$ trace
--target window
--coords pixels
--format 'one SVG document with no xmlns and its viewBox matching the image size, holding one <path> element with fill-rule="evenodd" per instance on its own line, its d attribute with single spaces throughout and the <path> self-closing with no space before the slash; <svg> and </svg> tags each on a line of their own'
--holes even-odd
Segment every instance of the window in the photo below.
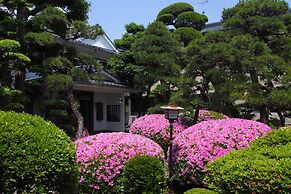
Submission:
<svg viewBox="0 0 291 194">
<path fill-rule="evenodd" d="M 107 105 L 107 121 L 120 122 L 120 105 Z"/>
<path fill-rule="evenodd" d="M 102 121 L 103 119 L 103 103 L 101 102 L 97 102 L 95 106 L 96 106 L 96 120 L 98 121 Z"/>
</svg>

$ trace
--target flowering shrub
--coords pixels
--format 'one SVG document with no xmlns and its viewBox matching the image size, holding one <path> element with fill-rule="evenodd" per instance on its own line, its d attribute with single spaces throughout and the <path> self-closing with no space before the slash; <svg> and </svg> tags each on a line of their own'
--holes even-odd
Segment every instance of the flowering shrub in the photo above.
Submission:
<svg viewBox="0 0 291 194">
<path fill-rule="evenodd" d="M 224 119 L 222 120 L 216 120 L 204 121 L 189 128 L 179 134 L 174 140 L 173 145 L 174 175 L 173 180 L 183 184 L 200 184 L 205 171 L 204 168 L 207 162 L 212 161 L 234 149 L 238 149 L 249 146 L 250 141 L 254 140 L 270 131 L 272 129 L 265 124 L 254 121 L 239 119 Z"/>
<path fill-rule="evenodd" d="M 156 157 L 160 159 L 164 157 L 162 149 L 159 145 L 147 138 L 138 135 L 126 133 L 103 133 L 92 136 L 90 136 L 77 140 L 75 143 L 77 150 L 77 162 L 80 166 L 80 171 L 81 175 L 80 180 L 81 189 L 83 193 L 113 193 L 114 189 L 113 187 L 117 178 L 127 161 L 137 155 L 147 155 Z"/>
<path fill-rule="evenodd" d="M 213 120 L 226 119 L 230 118 L 229 117 L 221 113 L 215 112 L 216 111 L 204 110 L 203 109 L 199 110 L 199 111 L 197 123 L 204 121 Z M 190 112 L 189 111 L 182 113 L 180 116 L 181 120 L 180 121 L 183 126 L 188 127 L 189 127 L 195 124 L 194 122 L 194 118 L 195 112 Z"/>
<path fill-rule="evenodd" d="M 160 145 L 166 153 L 166 151 L 169 145 L 170 137 L 170 133 L 169 126 L 170 124 L 163 114 L 150 114 L 152 115 L 147 115 L 140 117 L 134 121 L 130 128 L 129 132 L 135 134 L 139 134 L 151 139 Z M 179 122 L 175 122 L 173 125 L 173 135 L 174 137 L 185 129 Z"/>
</svg>

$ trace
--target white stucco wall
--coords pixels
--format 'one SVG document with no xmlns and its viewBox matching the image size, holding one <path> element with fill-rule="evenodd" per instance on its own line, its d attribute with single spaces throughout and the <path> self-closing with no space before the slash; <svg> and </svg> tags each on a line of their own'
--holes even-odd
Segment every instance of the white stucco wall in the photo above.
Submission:
<svg viewBox="0 0 291 194">
<path fill-rule="evenodd" d="M 124 131 L 125 117 L 125 113 L 124 115 L 125 110 L 124 101 L 124 94 L 122 93 L 106 93 L 94 92 L 94 130 L 100 130 L 119 131 Z M 107 105 L 120 105 L 120 122 L 115 122 L 107 121 Z M 99 101 L 103 103 L 103 120 L 101 121 L 97 121 L 96 118 L 96 108 L 95 104 L 99 102 Z M 120 98 L 122 98 L 121 104 L 120 102 Z"/>
</svg>

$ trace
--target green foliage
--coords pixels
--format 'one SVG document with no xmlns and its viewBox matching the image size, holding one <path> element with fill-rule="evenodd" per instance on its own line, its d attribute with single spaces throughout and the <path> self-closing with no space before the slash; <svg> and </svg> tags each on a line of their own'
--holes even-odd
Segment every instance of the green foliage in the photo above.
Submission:
<svg viewBox="0 0 291 194">
<path fill-rule="evenodd" d="M 230 40 L 229 33 L 217 31 L 208 33 L 204 36 L 189 43 L 187 47 L 188 64 L 183 75 L 179 85 L 180 90 L 176 96 L 176 100 L 181 102 L 186 107 L 191 107 L 195 104 L 207 104 L 209 109 L 217 110 L 223 113 L 222 109 L 226 109 L 224 101 L 228 102 L 231 100 L 225 91 L 222 91 L 222 87 L 224 83 L 235 83 L 233 76 L 228 69 L 229 65 L 234 63 L 235 58 L 232 54 L 232 47 L 228 43 Z M 213 106 L 208 102 L 212 102 L 213 99 L 218 101 L 213 102 Z M 210 92 L 214 88 L 216 92 Z M 194 98 L 196 102 L 193 104 Z"/>
<path fill-rule="evenodd" d="M 205 26 L 205 24 L 208 20 L 207 16 L 198 13 L 194 11 L 194 9 L 191 4 L 185 3 L 175 3 L 166 7 L 160 11 L 157 17 L 157 21 L 160 21 L 167 25 L 172 25 L 177 29 L 183 27 L 190 27 L 195 29 L 199 31 Z"/>
<path fill-rule="evenodd" d="M 0 63 L 0 67 L 6 65 L 7 67 L 8 63 L 7 65 L 8 62 L 11 67 L 11 65 L 16 69 L 18 69 L 22 67 L 25 67 L 25 65 L 31 62 L 29 58 L 26 56 L 18 52 L 20 49 L 20 45 L 18 41 L 7 39 L 3 39 L 5 40 L 0 40 L 0 51 L 2 55 L 1 57 L 2 59 L 1 64 L 2 62 L 2 66 Z"/>
<path fill-rule="evenodd" d="M 0 40 L 0 50 L 2 53 L 9 52 L 14 52 L 19 50 L 20 49 L 20 45 L 18 41 L 14 40 L 6 39 L 4 40 Z"/>
<path fill-rule="evenodd" d="M 127 33 L 132 34 L 138 34 L 136 33 L 141 32 L 145 30 L 145 27 L 143 25 L 139 25 L 133 22 L 132 23 L 126 24 L 125 27 Z"/>
<path fill-rule="evenodd" d="M 39 14 L 32 18 L 32 21 L 31 21 L 34 27 L 39 30 L 44 31 L 49 30 L 58 35 L 62 37 L 62 38 L 66 37 L 66 33 L 69 22 L 68 22 L 66 14 L 63 11 L 56 7 L 52 7 L 50 6 L 45 9 Z"/>
<path fill-rule="evenodd" d="M 0 86 L 0 110 L 9 111 L 9 110 L 16 111 L 20 112 L 24 108 L 23 104 L 28 100 L 23 95 L 21 91 L 17 90 L 10 89 L 9 87 L 5 86 Z"/>
<path fill-rule="evenodd" d="M 68 108 L 68 102 L 64 100 L 58 99 L 53 99 L 51 100 L 47 103 L 47 106 L 50 108 L 57 108 L 64 109 Z"/>
<path fill-rule="evenodd" d="M 203 38 L 197 39 L 189 43 L 187 47 L 188 65 L 185 70 L 180 88 L 176 95 L 176 100 L 190 102 L 194 99 L 198 98 L 208 105 L 208 108 L 214 109 L 236 117 L 240 116 L 242 110 L 247 107 L 256 110 L 260 110 L 261 117 L 261 121 L 267 123 L 268 121 L 268 109 L 284 110 L 288 109 L 288 99 L 281 101 L 289 92 L 290 83 L 286 83 L 283 79 L 288 78 L 289 66 L 288 68 L 290 50 L 288 41 L 289 39 L 286 29 L 288 18 L 286 2 L 282 1 L 266 0 L 249 0 L 240 2 L 232 8 L 226 9 L 223 13 L 223 24 L 228 30 L 216 32 L 207 32 Z M 237 100 L 243 103 L 238 107 Z M 192 94 L 195 92 L 200 94 L 198 95 Z"/>
<path fill-rule="evenodd" d="M 83 21 L 76 20 L 71 23 L 71 28 L 70 28 L 68 33 L 69 35 L 70 36 L 75 39 L 78 38 L 82 38 L 95 39 L 97 36 L 98 35 L 104 34 L 104 32 L 101 27 L 101 26 L 97 24 L 93 26 L 91 26 L 87 23 Z"/>
<path fill-rule="evenodd" d="M 0 112 L 0 153 L 1 157 L 0 168 L 0 178 L 1 182 L 0 193 L 46 193 L 50 192 L 65 193 L 75 193 L 78 177 L 77 166 L 75 162 L 75 151 L 74 146 L 67 135 L 66 135 L 52 123 L 44 121 L 42 118 L 26 114 L 19 114 L 11 112 Z"/>
<path fill-rule="evenodd" d="M 118 39 L 114 40 L 115 45 L 118 49 L 123 50 L 130 50 L 133 42 L 134 42 L 135 38 L 136 37 L 131 34 L 127 33 L 123 35 L 122 39 Z"/>
<path fill-rule="evenodd" d="M 51 109 L 49 112 L 49 114 L 51 117 L 64 118 L 68 117 L 68 113 L 64 110 L 56 109 Z"/>
<path fill-rule="evenodd" d="M 138 39 L 135 43 L 133 49 L 137 59 L 137 63 L 146 67 L 146 70 L 150 71 L 152 75 L 153 82 L 160 80 L 161 77 L 164 76 L 172 75 L 179 72 L 179 67 L 177 63 L 176 55 L 179 54 L 180 47 L 178 42 L 173 38 L 171 34 L 163 23 L 159 22 L 151 23 L 146 30 L 145 34 Z"/>
<path fill-rule="evenodd" d="M 214 191 L 202 188 L 196 188 L 189 190 L 183 193 L 186 194 L 216 194 L 216 192 L 214 192 Z"/>
<path fill-rule="evenodd" d="M 71 76 L 63 74 L 53 74 L 48 76 L 46 81 L 49 88 L 54 91 L 66 91 L 72 88 L 73 84 L 73 81 Z"/>
<path fill-rule="evenodd" d="M 53 1 L 1 1 L 0 26 L 0 39 L 13 39 L 19 41 L 19 43 L 10 41 L 2 42 L 2 48 L 7 50 L 1 50 L 1 41 L 0 44 L 1 59 L 0 68 L 0 84 L 10 87 L 14 87 L 24 93 L 29 90 L 29 94 L 32 100 L 36 96 L 43 99 L 46 99 L 42 90 L 46 89 L 45 84 L 52 90 L 57 98 L 74 101 L 74 98 L 67 98 L 72 91 L 73 78 L 78 81 L 83 80 L 99 83 L 101 65 L 92 57 L 85 57 L 75 51 L 78 49 L 72 49 L 68 43 L 70 40 L 82 37 L 95 39 L 97 35 L 103 34 L 103 30 L 98 24 L 91 26 L 87 23 L 87 14 L 89 10 L 89 3 L 87 0 L 59 1 Z M 50 118 L 60 127 L 74 123 L 71 117 L 80 118 L 70 112 L 72 108 L 61 109 L 49 108 L 45 115 Z M 33 72 L 42 78 L 33 81 L 38 82 L 39 86 L 27 89 L 28 84 L 25 79 L 26 72 Z M 57 114 L 60 118 L 54 118 Z M 50 109 L 54 110 L 52 115 Z M 70 102 L 69 105 L 75 104 Z M 62 117 L 66 117 L 65 121 Z M 74 127 L 66 127 L 71 129 Z"/>
<path fill-rule="evenodd" d="M 271 103 L 275 105 L 275 106 L 279 104 L 281 107 L 285 107 L 287 109 L 291 109 L 291 91 L 290 86 L 286 89 L 287 88 L 276 89 L 272 91 L 270 95 L 271 97 Z"/>
<path fill-rule="evenodd" d="M 52 45 L 56 43 L 55 40 L 55 36 L 52 34 L 47 32 L 33 33 L 35 32 L 31 32 L 27 33 L 24 37 L 25 40 L 31 43 L 36 44 L 40 46 L 47 46 Z"/>
<path fill-rule="evenodd" d="M 163 9 L 159 12 L 158 17 L 163 15 L 166 14 L 170 14 L 174 16 L 175 17 L 176 17 L 180 14 L 184 12 L 193 11 L 194 11 L 194 9 L 190 4 L 186 3 L 178 2 L 180 3 L 175 3 L 168 6 Z"/>
<path fill-rule="evenodd" d="M 144 67 L 140 66 L 136 64 L 136 60 L 133 52 L 129 51 L 125 51 L 114 57 L 110 60 L 108 62 L 109 68 L 112 74 L 128 86 L 135 87 L 134 78 L 135 80 L 136 75 L 139 75 L 144 71 Z"/>
<path fill-rule="evenodd" d="M 204 28 L 205 24 L 208 20 L 208 18 L 204 15 L 194 12 L 184 12 L 180 14 L 179 14 L 176 21 L 174 25 L 175 25 L 176 28 L 185 27 L 191 27 L 200 31 L 201 30 Z"/>
<path fill-rule="evenodd" d="M 253 35 L 258 36 L 264 39 L 271 35 L 275 35 L 282 34 L 286 33 L 286 29 L 283 21 L 279 16 L 283 14 L 287 14 L 288 10 L 288 5 L 286 1 L 280 0 L 279 1 L 275 0 L 248 0 L 244 1 L 240 1 L 235 7 L 223 10 L 223 19 L 224 25 L 228 27 L 235 28 L 242 31 L 242 32 L 249 33 Z"/>
<path fill-rule="evenodd" d="M 64 95 L 60 95 L 54 99 L 48 101 L 48 102 L 46 105 L 46 118 L 53 122 L 56 126 L 65 131 L 65 133 L 71 137 L 73 137 L 75 132 L 76 132 L 74 126 L 71 124 L 74 124 L 71 114 L 69 103 L 66 100 L 65 96 Z"/>
<path fill-rule="evenodd" d="M 155 93 L 158 95 L 154 104 L 158 104 L 161 100 L 163 101 L 168 100 L 172 92 L 175 85 L 176 78 L 180 75 L 181 69 L 179 65 L 181 59 L 182 53 L 181 46 L 178 41 L 174 38 L 167 28 L 162 22 L 156 21 L 148 26 L 144 34 L 135 40 L 132 50 L 135 56 L 136 62 L 139 66 L 143 67 L 144 69 L 141 73 L 135 76 L 135 82 L 139 91 L 142 92 L 147 92 L 147 99 L 151 93 L 150 89 L 153 85 L 159 81 L 161 86 L 157 89 L 161 89 L 159 93 Z"/>
<path fill-rule="evenodd" d="M 172 14 L 164 14 L 162 15 L 161 15 L 157 17 L 157 21 L 160 21 L 166 24 L 167 25 L 173 25 L 173 22 L 175 18 Z"/>
<path fill-rule="evenodd" d="M 286 127 L 275 130 L 253 142 L 249 148 L 243 149 L 238 151 L 234 151 L 216 160 L 208 165 L 208 174 L 206 180 L 210 188 L 214 189 L 222 193 L 290 193 L 291 191 L 290 184 L 291 186 L 291 173 L 290 169 L 291 163 L 291 127 Z"/>
<path fill-rule="evenodd" d="M 73 67 L 71 73 L 72 73 L 72 77 L 74 81 L 83 81 L 88 82 L 90 80 L 88 75 L 85 71 L 80 69 L 76 67 Z"/>
<path fill-rule="evenodd" d="M 176 37 L 178 41 L 183 43 L 185 45 L 183 46 L 187 46 L 192 40 L 194 40 L 198 39 L 202 37 L 202 34 L 197 30 L 191 27 L 182 27 L 177 29 L 173 32 L 174 36 L 175 37 Z"/>
<path fill-rule="evenodd" d="M 149 103 L 150 89 L 152 85 L 159 81 L 163 84 L 163 90 L 159 90 L 159 99 L 169 99 L 168 96 L 172 89 L 170 83 L 174 83 L 174 79 L 180 74 L 180 68 L 178 64 L 182 54 L 180 44 L 172 35 L 165 25 L 161 22 L 154 22 L 147 27 L 145 31 L 139 31 L 144 29 L 135 24 L 130 24 L 126 26 L 128 32 L 124 35 L 122 39 L 115 42 L 118 47 L 124 51 L 109 61 L 109 68 L 112 74 L 125 83 L 139 91 L 139 108 L 139 112 L 148 108 Z M 147 92 L 147 96 L 145 98 L 141 96 L 143 92 Z M 159 103 L 159 100 L 156 101 L 153 104 Z"/>
<path fill-rule="evenodd" d="M 121 187 L 123 191 L 122 193 L 129 193 L 127 194 L 138 193 L 151 194 L 158 193 L 160 194 L 165 192 L 166 184 L 165 172 L 165 168 L 162 162 L 155 157 L 147 156 L 141 156 L 137 155 L 129 161 L 126 164 L 122 171 L 121 176 L 119 180 L 122 186 Z"/>
<path fill-rule="evenodd" d="M 9 59 L 13 60 L 17 60 L 19 64 L 20 63 L 30 63 L 31 61 L 28 57 L 20 53 L 9 52 L 7 53 L 3 56 L 8 57 L 9 57 Z"/>
</svg>

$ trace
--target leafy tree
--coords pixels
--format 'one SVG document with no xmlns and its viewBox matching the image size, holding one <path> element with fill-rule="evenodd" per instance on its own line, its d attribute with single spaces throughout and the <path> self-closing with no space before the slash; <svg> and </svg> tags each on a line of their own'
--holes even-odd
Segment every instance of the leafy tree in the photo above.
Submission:
<svg viewBox="0 0 291 194">
<path fill-rule="evenodd" d="M 20 53 L 19 54 L 20 48 L 20 43 L 17 41 L 9 39 L 0 40 L 0 97 L 0 110 L 10 110 L 19 111 L 23 110 L 23 106 L 26 100 L 21 91 L 15 89 L 15 78 L 20 72 L 22 68 L 26 66 L 30 63 L 30 59 L 26 56 Z"/>
<path fill-rule="evenodd" d="M 139 25 L 135 23 L 131 22 L 133 23 L 127 24 L 126 23 L 125 28 L 126 32 L 121 39 L 114 40 L 115 45 L 119 50 L 123 51 L 127 51 L 131 49 L 133 43 L 137 37 L 145 31 L 145 27 L 143 25 Z"/>
<path fill-rule="evenodd" d="M 240 62 L 244 69 L 243 73 L 249 74 L 249 79 L 245 80 L 247 83 L 251 83 L 247 90 L 243 90 L 250 98 L 248 98 L 247 103 L 251 103 L 254 107 L 260 111 L 260 121 L 267 123 L 269 119 L 269 110 L 272 108 L 277 111 L 281 118 L 281 124 L 285 123 L 282 111 L 291 108 L 284 105 L 290 102 L 288 99 L 281 101 L 283 96 L 290 91 L 290 79 L 287 78 L 290 71 L 290 19 L 291 15 L 288 11 L 288 5 L 285 1 L 265 0 L 249 0 L 239 2 L 235 7 L 223 10 L 223 20 L 224 26 L 236 34 L 250 34 L 233 41 L 235 48 L 241 48 L 239 57 L 244 56 Z M 246 54 L 243 49 L 250 52 Z"/>
<path fill-rule="evenodd" d="M 192 104 L 207 104 L 208 107 L 236 117 L 242 116 L 243 111 L 260 110 L 260 121 L 267 123 L 269 120 L 269 110 L 272 109 L 277 111 L 281 119 L 281 124 L 285 124 L 283 110 L 289 110 L 290 99 L 287 97 L 290 93 L 290 55 L 286 54 L 290 49 L 288 41 L 290 38 L 286 30 L 289 23 L 281 18 L 289 18 L 285 15 L 276 15 L 277 9 L 281 9 L 282 2 L 275 3 L 260 3 L 261 1 L 252 0 L 250 1 L 243 1 L 233 8 L 224 11 L 224 24 L 227 29 L 226 31 L 210 32 L 206 33 L 204 37 L 190 43 L 187 48 L 187 54 L 189 59 L 189 63 L 183 75 L 183 79 L 174 100 L 179 100 L 187 106 L 192 102 Z M 251 30 L 251 25 L 256 25 L 254 17 L 257 17 L 258 20 L 269 21 L 271 26 L 273 21 L 277 20 L 284 24 L 282 29 L 277 29 L 272 33 L 260 33 L 259 26 L 253 26 L 258 30 Z M 244 102 L 244 104 L 238 104 L 238 102 Z M 287 11 L 286 6 L 283 10 Z M 261 12 L 255 11 L 253 10 L 260 10 Z M 269 5 L 273 5 L 270 9 Z"/>
<path fill-rule="evenodd" d="M 136 59 L 133 52 L 132 47 L 136 39 L 144 33 L 145 29 L 143 25 L 139 25 L 135 23 L 131 23 L 126 25 L 125 24 L 125 28 L 126 32 L 121 39 L 118 39 L 114 41 L 115 44 L 117 48 L 121 51 L 119 55 L 117 55 L 110 60 L 108 61 L 109 68 L 112 74 L 116 77 L 121 80 L 127 85 L 134 88 L 139 87 L 134 83 L 135 75 L 137 74 L 143 70 L 144 69 L 136 64 Z"/>
<path fill-rule="evenodd" d="M 235 58 L 232 53 L 232 47 L 228 43 L 231 38 L 228 33 L 221 31 L 214 31 L 206 34 L 206 35 L 199 39 L 190 43 L 187 48 L 187 55 L 189 59 L 189 63 L 185 69 L 184 73 L 182 75 L 182 79 L 179 85 L 179 89 L 172 99 L 178 102 L 190 110 L 195 106 L 198 108 L 205 106 L 214 110 L 237 116 L 237 111 L 233 106 L 234 100 L 229 98 L 229 92 L 224 91 L 223 89 L 226 83 L 234 83 L 234 77 L 229 70 L 230 66 L 228 65 L 233 63 Z"/>
<path fill-rule="evenodd" d="M 136 39 L 144 33 L 145 29 L 143 25 L 139 25 L 135 23 L 132 23 L 125 25 L 126 32 L 121 39 L 114 40 L 116 47 L 120 50 L 119 54 L 111 58 L 108 62 L 108 66 L 110 71 L 113 75 L 124 83 L 128 86 L 138 90 L 141 86 L 139 80 L 140 80 L 137 75 L 140 75 L 144 71 L 144 67 L 138 65 L 132 48 L 134 43 Z M 141 103 L 142 91 L 138 94 L 132 94 L 131 96 L 133 100 L 133 110 L 141 114 L 142 110 Z"/>
<path fill-rule="evenodd" d="M 132 23 L 126 26 L 127 33 L 123 37 L 122 39 L 115 41 L 116 45 L 123 51 L 119 55 L 111 59 L 109 63 L 111 72 L 120 79 L 138 91 L 137 102 L 136 108 L 140 114 L 151 106 L 155 105 L 159 108 L 159 103 L 166 103 L 173 90 L 175 81 L 181 70 L 178 64 L 181 59 L 181 47 L 178 41 L 176 41 L 172 34 L 162 22 L 157 21 L 149 25 L 145 30 L 142 26 Z"/>
<path fill-rule="evenodd" d="M 175 32 L 176 36 L 176 38 L 186 46 L 188 45 L 190 41 L 200 37 L 200 31 L 204 28 L 205 24 L 208 20 L 207 16 L 195 12 L 193 6 L 187 3 L 183 3 L 179 2 L 181 3 L 175 3 L 170 5 L 166 7 L 160 11 L 157 17 L 157 21 L 160 21 L 172 28 L 174 27 L 173 31 Z"/>
<path fill-rule="evenodd" d="M 180 42 L 181 42 L 186 46 L 193 40 L 197 39 L 202 37 L 202 36 L 201 32 L 190 27 L 181 27 L 177 29 L 173 32 L 175 38 Z"/>
<path fill-rule="evenodd" d="M 89 38 L 94 38 L 98 35 L 104 33 L 99 25 L 89 26 L 86 21 L 89 8 L 88 2 L 84 0 L 78 0 L 70 1 L 66 0 L 64 1 L 1 1 L 0 20 L 0 36 L 5 39 L 9 38 L 19 42 L 19 52 L 29 57 L 31 61 L 29 65 L 25 65 L 14 67 L 13 71 L 17 70 L 18 74 L 15 77 L 15 88 L 25 93 L 25 76 L 27 71 L 34 72 L 41 76 L 40 80 L 56 93 L 57 99 L 64 100 L 69 102 L 69 107 L 65 111 L 72 111 L 75 118 L 77 127 L 78 135 L 83 129 L 83 120 L 82 116 L 79 112 L 74 98 L 72 89 L 73 81 L 79 75 L 87 81 L 92 80 L 98 80 L 98 72 L 101 66 L 90 56 L 79 55 L 76 51 L 68 46 L 68 41 L 82 37 Z M 60 111 L 49 111 L 55 113 L 60 116 Z M 62 116 L 67 116 L 63 111 Z"/>
<path fill-rule="evenodd" d="M 174 39 L 171 33 L 167 28 L 162 22 L 156 21 L 148 26 L 144 34 L 135 40 L 133 47 L 133 51 L 135 55 L 136 59 L 138 65 L 144 67 L 144 70 L 136 77 L 136 81 L 138 81 L 140 86 L 140 92 L 145 92 L 145 100 L 149 100 L 150 95 L 157 101 L 153 103 L 158 107 L 160 106 L 159 103 L 167 103 L 175 87 L 176 79 L 180 75 L 181 69 L 179 65 L 179 60 L 181 60 L 181 47 L 178 41 Z M 151 88 L 155 85 L 156 87 L 155 89 Z"/>
</svg>

